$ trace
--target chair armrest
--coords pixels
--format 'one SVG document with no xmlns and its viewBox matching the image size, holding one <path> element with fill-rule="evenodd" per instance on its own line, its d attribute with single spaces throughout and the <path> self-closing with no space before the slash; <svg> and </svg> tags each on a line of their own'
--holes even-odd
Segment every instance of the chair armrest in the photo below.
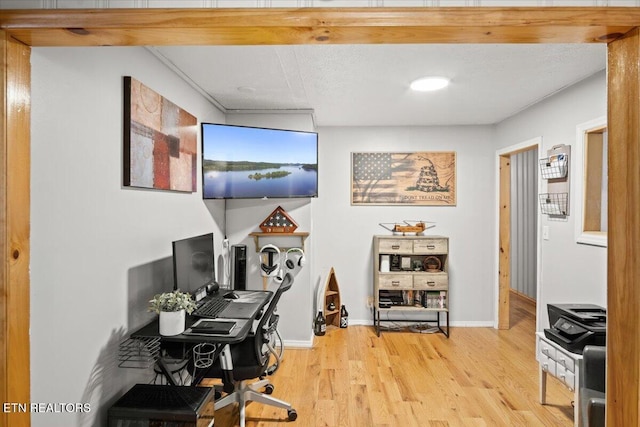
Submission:
<svg viewBox="0 0 640 427">
<path fill-rule="evenodd" d="M 606 382 L 606 347 L 602 346 L 595 346 L 589 345 L 585 347 L 583 353 L 582 370 L 583 387 L 601 392 L 605 392 Z"/>
<path fill-rule="evenodd" d="M 587 412 L 586 416 L 588 421 L 587 426 L 592 427 L 605 427 L 605 406 L 606 400 L 603 398 L 595 398 L 590 398 L 587 404 Z"/>
</svg>

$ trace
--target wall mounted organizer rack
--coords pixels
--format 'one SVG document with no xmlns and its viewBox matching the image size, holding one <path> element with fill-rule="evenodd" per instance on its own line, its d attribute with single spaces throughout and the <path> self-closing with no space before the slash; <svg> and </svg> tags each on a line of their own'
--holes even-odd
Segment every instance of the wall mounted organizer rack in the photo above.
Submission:
<svg viewBox="0 0 640 427">
<path fill-rule="evenodd" d="M 547 181 L 547 192 L 539 194 L 539 198 L 542 214 L 561 218 L 569 215 L 570 162 L 570 155 L 571 147 L 568 145 L 557 145 L 547 151 L 548 157 L 539 160 L 540 171 L 541 177 Z"/>
</svg>

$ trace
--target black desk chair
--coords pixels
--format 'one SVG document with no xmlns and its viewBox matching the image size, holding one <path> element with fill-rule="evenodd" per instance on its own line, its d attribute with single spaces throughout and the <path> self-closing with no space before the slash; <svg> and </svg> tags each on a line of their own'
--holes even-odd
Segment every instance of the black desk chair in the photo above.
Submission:
<svg viewBox="0 0 640 427">
<path fill-rule="evenodd" d="M 580 394 L 582 425 L 585 427 L 605 427 L 605 417 L 606 355 L 606 346 L 599 346 L 589 345 L 584 348 L 583 354 L 582 369 L 581 376 L 583 384 L 580 390 Z"/>
<path fill-rule="evenodd" d="M 225 381 L 223 390 L 229 393 L 215 402 L 215 411 L 236 402 L 239 404 L 240 422 L 241 427 L 245 427 L 245 407 L 247 402 L 252 401 L 287 409 L 288 419 L 293 422 L 297 417 L 297 413 L 290 404 L 270 396 L 274 388 L 270 381 L 265 378 L 269 363 L 271 353 L 268 346 L 273 331 L 270 327 L 278 301 L 283 293 L 292 287 L 293 281 L 293 275 L 287 273 L 272 298 L 267 308 L 260 319 L 257 328 L 242 342 L 230 346 L 233 380 L 231 384 L 225 378 L 225 374 L 222 368 L 220 359 L 229 356 L 223 355 L 203 374 L 203 378 L 216 378 Z M 248 380 L 258 379 L 259 380 L 249 384 Z M 264 393 L 257 391 L 264 388 Z"/>
</svg>

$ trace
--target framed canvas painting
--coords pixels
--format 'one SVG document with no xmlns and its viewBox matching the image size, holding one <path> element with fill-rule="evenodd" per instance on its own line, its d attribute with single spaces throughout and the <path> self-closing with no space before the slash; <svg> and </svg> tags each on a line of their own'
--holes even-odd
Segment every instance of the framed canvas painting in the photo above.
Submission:
<svg viewBox="0 0 640 427">
<path fill-rule="evenodd" d="M 189 192 L 195 192 L 197 188 L 196 168 L 197 164 L 197 118 L 130 76 L 124 76 L 124 138 L 123 161 L 123 186 Z"/>
<path fill-rule="evenodd" d="M 351 158 L 351 205 L 409 205 L 456 206 L 456 152 L 354 152 Z"/>
</svg>

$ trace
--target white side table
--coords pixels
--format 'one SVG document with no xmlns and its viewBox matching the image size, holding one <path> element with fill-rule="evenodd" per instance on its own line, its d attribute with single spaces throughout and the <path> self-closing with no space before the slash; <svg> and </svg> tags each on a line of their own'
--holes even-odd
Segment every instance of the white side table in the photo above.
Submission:
<svg viewBox="0 0 640 427">
<path fill-rule="evenodd" d="M 580 404 L 579 399 L 580 377 L 580 367 L 583 356 L 580 354 L 570 352 L 552 341 L 546 338 L 543 332 L 536 332 L 536 359 L 539 364 L 539 397 L 541 405 L 546 403 L 546 391 L 547 375 L 550 374 L 557 378 L 574 393 L 574 427 L 580 427 Z"/>
</svg>

